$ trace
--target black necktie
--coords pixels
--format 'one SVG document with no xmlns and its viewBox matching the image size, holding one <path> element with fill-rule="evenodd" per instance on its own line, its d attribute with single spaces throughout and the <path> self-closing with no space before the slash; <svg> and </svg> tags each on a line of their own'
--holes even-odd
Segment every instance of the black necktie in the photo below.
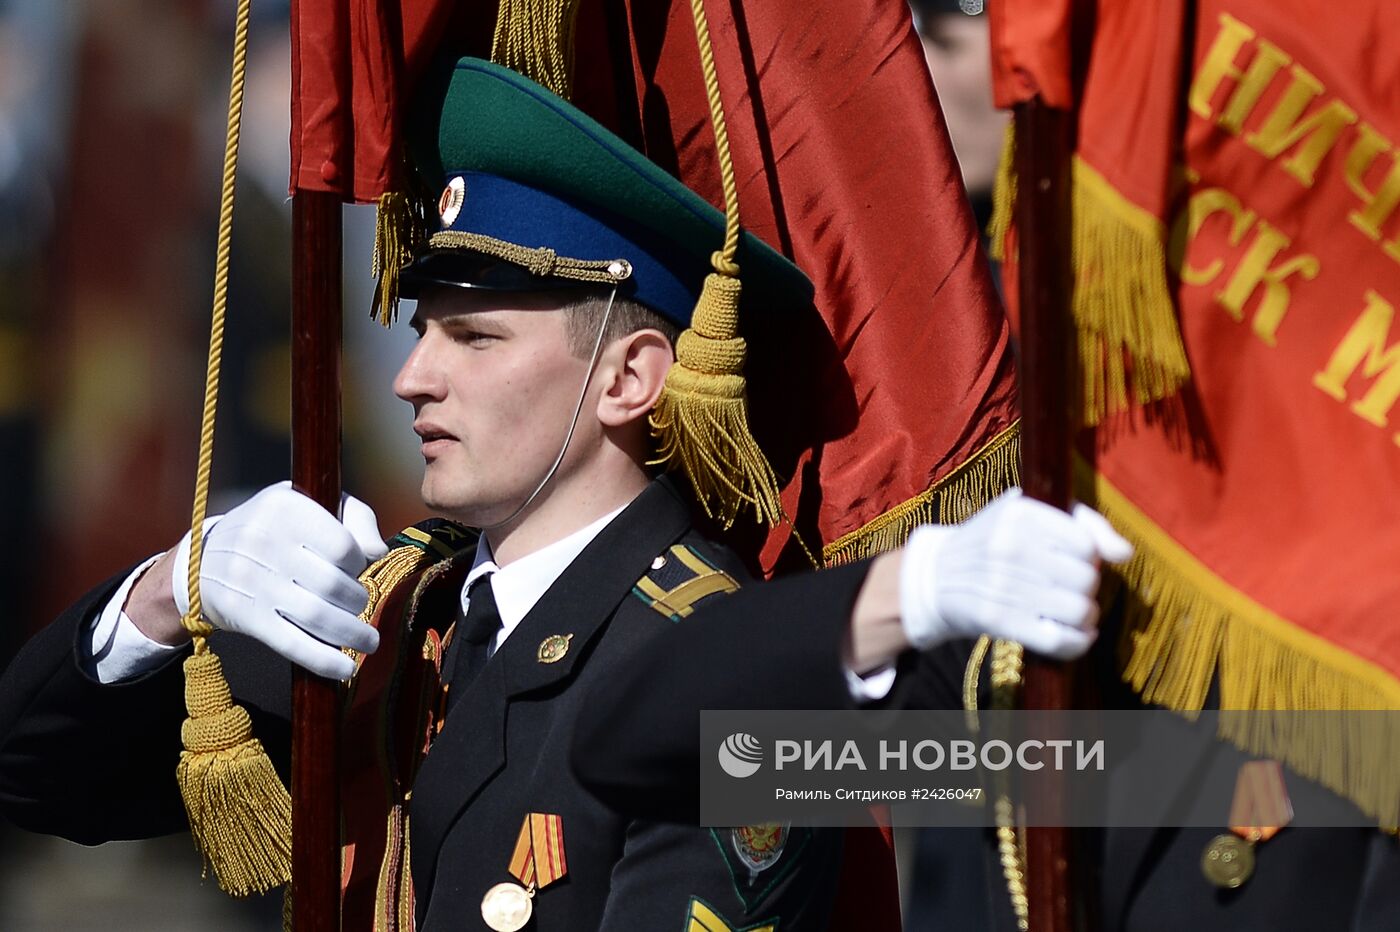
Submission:
<svg viewBox="0 0 1400 932">
<path fill-rule="evenodd" d="M 454 655 L 447 665 L 449 687 L 447 701 L 448 713 L 487 663 L 490 640 L 502 626 L 488 575 L 475 582 L 468 592 L 469 605 L 465 615 L 459 618 L 449 653 Z"/>
</svg>

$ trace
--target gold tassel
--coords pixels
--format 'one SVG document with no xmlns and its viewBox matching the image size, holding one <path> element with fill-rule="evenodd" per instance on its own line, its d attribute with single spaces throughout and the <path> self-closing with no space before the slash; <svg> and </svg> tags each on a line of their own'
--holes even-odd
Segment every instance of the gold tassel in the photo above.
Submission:
<svg viewBox="0 0 1400 932">
<path fill-rule="evenodd" d="M 714 57 L 703 0 L 690 0 L 714 137 L 724 200 L 725 230 L 723 247 L 711 255 L 712 273 L 706 277 L 689 328 L 677 339 L 677 357 L 649 422 L 659 442 L 655 463 L 682 467 L 707 515 L 730 527 L 743 506 L 753 505 L 758 520 L 773 525 L 784 519 L 778 478 L 752 434 L 748 422 L 747 387 L 743 372 L 747 351 L 745 341 L 737 335 L 740 295 L 739 266 L 735 263 L 740 237 L 738 196 Z"/>
<path fill-rule="evenodd" d="M 891 509 L 860 528 L 844 535 L 826 546 L 823 551 L 823 559 L 827 566 L 847 564 L 901 546 L 916 526 L 927 523 L 952 524 L 965 521 L 1002 492 L 1019 483 L 1020 438 L 1018 421 L 1009 426 L 947 476 L 919 495 Z"/>
<path fill-rule="evenodd" d="M 183 751 L 177 769 L 177 778 L 195 841 L 207 868 L 212 865 L 221 888 L 235 896 L 261 893 L 291 881 L 291 801 L 260 742 L 253 735 L 248 711 L 234 704 L 218 658 L 197 638 L 196 653 L 184 662 L 188 717 L 182 727 Z"/>
<path fill-rule="evenodd" d="M 737 335 L 740 280 L 716 271 L 706 277 L 690 326 L 677 341 L 677 360 L 669 372 L 662 393 L 651 416 L 651 426 L 660 443 L 655 463 L 678 464 L 689 478 L 706 513 L 729 528 L 744 505 L 753 505 L 759 519 L 775 525 L 782 517 L 778 479 L 749 429 L 745 380 L 742 374 L 746 356 L 746 342 Z"/>
<path fill-rule="evenodd" d="M 535 81 L 565 99 L 571 98 L 572 84 L 574 32 L 578 0 L 500 0 L 492 43 L 491 60 Z"/>
<path fill-rule="evenodd" d="M 405 192 L 395 191 L 381 195 L 377 204 L 375 237 L 372 258 L 372 274 L 377 280 L 371 313 L 382 326 L 389 327 L 397 317 L 399 302 L 399 282 L 401 272 L 413 261 L 417 251 L 427 239 L 426 206 L 421 200 Z"/>
<path fill-rule="evenodd" d="M 188 573 L 190 606 L 181 623 L 193 635 L 194 653 L 184 664 L 188 718 L 181 727 L 184 747 L 175 773 L 194 837 L 207 869 L 212 864 L 221 887 L 236 896 L 262 892 L 290 881 L 291 801 L 260 743 L 253 738 L 247 711 L 234 705 L 218 659 L 208 649 L 206 638 L 213 630 L 201 617 L 199 575 L 212 466 L 213 442 L 226 315 L 234 197 L 251 5 L 249 0 L 238 0 L 234 52 L 220 208 L 210 340 L 193 507 Z"/>
</svg>

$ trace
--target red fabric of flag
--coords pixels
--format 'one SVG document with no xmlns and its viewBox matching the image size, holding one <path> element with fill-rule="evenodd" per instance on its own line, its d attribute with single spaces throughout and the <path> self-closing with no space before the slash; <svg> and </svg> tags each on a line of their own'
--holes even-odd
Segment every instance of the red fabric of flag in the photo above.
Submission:
<svg viewBox="0 0 1400 932">
<path fill-rule="evenodd" d="M 336 193 L 347 201 L 369 203 L 402 185 L 401 147 L 405 106 L 416 77 L 450 36 L 454 42 L 483 34 L 480 28 L 472 29 L 485 16 L 487 42 L 494 5 L 461 4 L 445 0 L 293 0 L 291 7 L 292 65 L 291 193 L 301 190 Z"/>
<path fill-rule="evenodd" d="M 1059 109 L 1069 109 L 1073 104 L 1071 60 L 1071 9 L 1075 0 L 995 0 L 986 6 L 992 32 L 993 91 L 996 107 L 1008 108 L 1038 97 L 1049 106 Z"/>
<path fill-rule="evenodd" d="M 1400 708 L 1400 628 L 1393 607 L 1400 599 L 1400 447 L 1394 414 L 1400 397 L 1400 233 L 1396 46 L 1382 0 L 1358 2 L 1341 18 L 1319 0 L 1177 0 L 1154 5 L 1150 16 L 1129 0 L 1097 0 L 1093 41 L 1080 103 L 1075 179 L 1075 291 L 1117 297 L 1109 309 L 1138 325 L 1159 296 L 1178 331 L 1191 376 L 1176 396 L 1112 414 L 1082 440 L 1082 495 L 1092 498 L 1136 544 L 1139 552 L 1123 571 L 1132 592 L 1122 674 L 1151 703 L 1198 710 L 1215 683 L 1222 709 L 1357 710 Z M 1255 754 L 1274 757 L 1345 795 L 1386 826 L 1400 819 L 1400 779 L 1387 755 L 1400 733 L 1388 726 L 1371 733 L 1257 734 L 1240 725 L 1228 735 Z"/>
<path fill-rule="evenodd" d="M 1014 421 L 1014 375 L 1003 311 L 992 284 L 911 16 L 903 5 L 860 0 L 773 0 L 760 4 L 710 3 L 707 9 L 745 226 L 792 258 L 813 279 L 823 329 L 793 325 L 793 318 L 748 311 L 744 325 L 755 338 L 748 368 L 756 434 L 782 475 L 794 477 L 784 498 L 804 529 L 812 529 L 829 554 L 856 555 L 879 547 L 848 547 L 875 523 L 980 457 Z M 689 4 L 629 4 L 627 40 L 579 47 L 576 102 L 594 114 L 612 112 L 619 132 L 717 206 L 722 203 L 709 114 Z M 764 553 L 770 568 L 783 535 L 780 528 Z M 981 500 L 971 494 L 961 515 Z"/>
<path fill-rule="evenodd" d="M 988 450 L 1014 421 L 1013 373 L 1003 312 L 990 280 L 909 11 L 897 3 L 782 0 L 760 4 L 710 3 L 709 18 L 746 227 L 792 258 L 816 283 L 820 321 L 750 314 L 744 324 L 756 338 L 749 368 L 757 435 L 783 476 L 792 478 L 785 496 L 789 509 L 823 546 L 858 555 L 865 549 L 838 546 L 892 510 L 916 499 Z M 293 189 L 332 191 L 365 203 L 398 186 L 398 139 L 412 80 L 434 54 L 487 51 L 496 4 L 409 0 L 387 4 L 301 0 L 294 8 Z M 582 0 L 577 17 L 575 102 L 718 206 L 722 203 L 708 108 L 689 5 Z M 786 533 L 771 538 L 763 561 L 771 569 Z M 965 495 L 959 518 L 982 499 Z"/>
</svg>

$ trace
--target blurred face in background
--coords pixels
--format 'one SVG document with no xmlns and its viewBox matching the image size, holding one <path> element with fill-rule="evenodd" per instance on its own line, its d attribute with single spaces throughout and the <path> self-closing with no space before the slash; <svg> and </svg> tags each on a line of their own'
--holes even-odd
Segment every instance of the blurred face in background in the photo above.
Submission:
<svg viewBox="0 0 1400 932">
<path fill-rule="evenodd" d="M 927 63 L 939 98 L 967 189 L 974 196 L 991 192 L 1009 114 L 994 108 L 992 95 L 989 28 L 987 15 L 969 15 L 959 12 L 928 12 L 916 17 Z"/>
</svg>

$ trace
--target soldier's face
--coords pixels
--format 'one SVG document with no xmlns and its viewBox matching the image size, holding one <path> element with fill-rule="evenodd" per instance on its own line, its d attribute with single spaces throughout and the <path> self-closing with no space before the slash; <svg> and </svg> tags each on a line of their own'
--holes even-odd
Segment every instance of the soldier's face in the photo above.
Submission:
<svg viewBox="0 0 1400 932">
<path fill-rule="evenodd" d="M 557 296 L 477 291 L 444 287 L 424 289 L 412 325 L 420 338 L 394 381 L 395 394 L 412 405 L 425 464 L 421 496 L 432 510 L 475 527 L 489 526 L 508 519 L 544 478 L 563 444 L 589 365 L 570 350 Z M 586 404 L 560 476 L 567 474 L 600 430 Z"/>
</svg>

